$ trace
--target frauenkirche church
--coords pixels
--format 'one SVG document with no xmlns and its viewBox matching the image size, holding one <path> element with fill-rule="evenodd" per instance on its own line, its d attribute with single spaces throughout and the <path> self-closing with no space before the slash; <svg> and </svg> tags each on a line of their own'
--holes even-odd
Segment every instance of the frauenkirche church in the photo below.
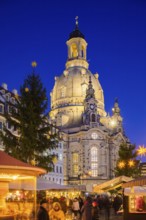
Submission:
<svg viewBox="0 0 146 220">
<path fill-rule="evenodd" d="M 94 184 L 101 183 L 114 177 L 114 170 L 118 156 L 118 152 L 121 142 L 129 141 L 128 140 L 124 133 L 118 100 L 115 100 L 113 107 L 111 116 L 105 111 L 104 94 L 102 87 L 99 81 L 99 75 L 91 73 L 87 59 L 87 43 L 84 36 L 80 31 L 78 25 L 78 20 L 76 20 L 76 26 L 74 31 L 70 33 L 69 38 L 66 43 L 67 45 L 68 56 L 64 71 L 61 76 L 55 77 L 55 84 L 51 93 L 51 105 L 50 118 L 60 129 L 62 133 L 62 140 L 64 151 L 63 161 L 64 183 L 75 185 L 81 184 L 86 185 L 87 190 L 91 191 Z"/>
</svg>

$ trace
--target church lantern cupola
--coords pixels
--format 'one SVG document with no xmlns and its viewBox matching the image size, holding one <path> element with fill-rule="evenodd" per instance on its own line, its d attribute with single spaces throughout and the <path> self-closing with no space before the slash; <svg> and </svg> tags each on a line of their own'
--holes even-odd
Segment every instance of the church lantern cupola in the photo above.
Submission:
<svg viewBox="0 0 146 220">
<path fill-rule="evenodd" d="M 87 46 L 87 42 L 85 40 L 84 36 L 79 29 L 78 22 L 78 15 L 76 18 L 75 30 L 69 34 L 69 39 L 66 43 L 68 48 L 68 58 L 66 63 L 66 67 L 67 69 L 74 66 L 81 66 L 86 68 L 87 70 L 89 65 L 86 59 L 87 59 L 87 52 L 86 54 Z"/>
</svg>

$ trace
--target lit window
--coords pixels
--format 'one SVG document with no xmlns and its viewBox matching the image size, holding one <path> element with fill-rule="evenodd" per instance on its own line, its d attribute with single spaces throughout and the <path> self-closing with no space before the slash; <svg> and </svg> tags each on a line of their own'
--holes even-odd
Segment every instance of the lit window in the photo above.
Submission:
<svg viewBox="0 0 146 220">
<path fill-rule="evenodd" d="M 78 163 L 79 161 L 79 157 L 78 153 L 73 153 L 73 163 Z"/>
<path fill-rule="evenodd" d="M 62 160 L 63 158 L 62 154 L 59 154 L 59 160 L 63 161 Z"/>
<path fill-rule="evenodd" d="M 96 163 L 91 163 L 91 174 L 93 177 L 97 177 L 98 173 L 98 164 Z"/>
<path fill-rule="evenodd" d="M 73 175 L 78 175 L 79 169 L 79 164 L 78 166 L 79 161 L 79 157 L 78 153 L 73 153 L 72 157 L 73 171 Z"/>
<path fill-rule="evenodd" d="M 74 175 L 78 175 L 79 171 L 79 168 L 78 164 L 74 164 L 73 167 L 73 173 Z"/>
<path fill-rule="evenodd" d="M 98 153 L 97 146 L 96 148 L 95 146 L 91 148 L 91 174 L 94 178 L 95 177 L 98 175 Z"/>
<path fill-rule="evenodd" d="M 78 55 L 77 45 L 76 44 L 72 44 L 71 51 L 72 49 L 72 57 L 77 57 Z"/>
</svg>

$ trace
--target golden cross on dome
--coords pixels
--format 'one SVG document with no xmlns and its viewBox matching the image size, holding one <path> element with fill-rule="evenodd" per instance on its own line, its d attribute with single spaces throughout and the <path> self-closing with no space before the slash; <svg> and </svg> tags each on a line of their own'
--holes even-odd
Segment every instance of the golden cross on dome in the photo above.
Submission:
<svg viewBox="0 0 146 220">
<path fill-rule="evenodd" d="M 76 26 L 78 27 L 78 18 L 80 17 L 76 16 L 75 18 L 76 22 Z"/>
<path fill-rule="evenodd" d="M 35 61 L 34 60 L 31 64 L 31 65 L 34 69 L 37 65 L 37 62 Z"/>
</svg>

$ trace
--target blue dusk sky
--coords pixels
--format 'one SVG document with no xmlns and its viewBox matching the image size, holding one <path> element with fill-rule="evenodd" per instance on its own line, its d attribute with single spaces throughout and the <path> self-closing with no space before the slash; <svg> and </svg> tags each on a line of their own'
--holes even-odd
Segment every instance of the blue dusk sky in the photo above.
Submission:
<svg viewBox="0 0 146 220">
<path fill-rule="evenodd" d="M 67 59 L 67 49 L 66 42 L 69 36 L 69 33 L 73 31 L 75 27 L 75 17 L 79 15 L 79 30 L 83 33 L 88 44 L 87 53 L 87 57 L 89 64 L 89 68 L 93 74 L 98 72 L 100 82 L 104 91 L 105 103 L 105 110 L 110 113 L 116 97 L 118 98 L 124 127 L 127 135 L 132 143 L 136 144 L 136 146 L 142 145 L 146 145 L 146 100 L 145 96 L 146 92 L 146 16 L 146 0 L 89 0 L 91 1 L 79 0 L 70 1 L 65 0 L 0 0 L 0 84 L 4 83 L 8 84 L 8 88 L 11 92 L 14 88 L 18 90 L 27 76 L 32 70 L 30 63 L 35 60 L 38 64 L 36 71 L 40 76 L 46 89 L 50 101 L 50 93 L 54 84 L 54 77 L 61 75 L 65 68 L 65 63 Z"/>
</svg>

